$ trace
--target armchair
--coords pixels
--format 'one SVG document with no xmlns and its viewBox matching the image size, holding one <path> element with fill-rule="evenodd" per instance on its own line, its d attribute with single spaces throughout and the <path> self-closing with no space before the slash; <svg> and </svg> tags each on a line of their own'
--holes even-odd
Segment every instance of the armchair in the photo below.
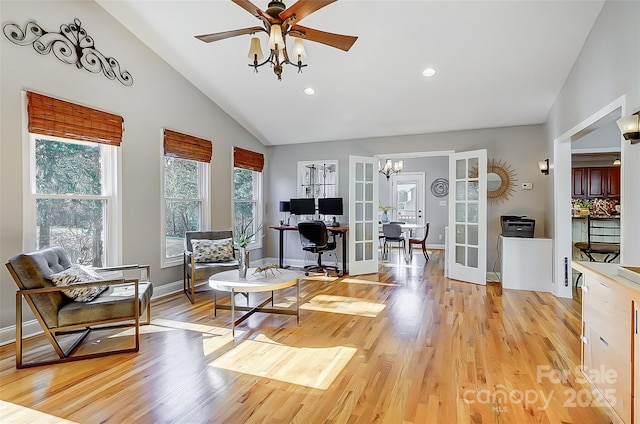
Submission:
<svg viewBox="0 0 640 424">
<path fill-rule="evenodd" d="M 60 247 L 50 247 L 28 253 L 20 254 L 9 259 L 6 265 L 19 289 L 16 294 L 16 367 L 21 368 L 100 357 L 120 353 L 135 352 L 139 351 L 139 329 L 141 312 L 146 310 L 146 320 L 143 324 L 150 324 L 150 302 L 154 287 L 148 280 L 150 267 L 146 265 L 132 265 L 99 269 L 103 271 L 111 271 L 145 269 L 147 281 L 142 282 L 138 279 L 117 279 L 75 283 L 71 287 L 78 289 L 100 286 L 109 286 L 106 290 L 88 302 L 74 301 L 63 293 L 71 286 L 56 286 L 51 282 L 52 275 L 71 268 L 71 264 L 65 251 Z M 34 361 L 27 363 L 23 362 L 22 299 L 26 301 L 42 328 L 45 336 L 53 347 L 60 359 Z M 134 347 L 78 355 L 74 355 L 84 339 L 93 331 L 109 329 L 120 327 L 135 327 Z M 62 334 L 81 334 L 67 350 L 63 350 L 58 337 Z"/>
<path fill-rule="evenodd" d="M 239 264 L 235 257 L 235 252 L 231 246 L 231 252 L 229 257 L 214 255 L 200 255 L 200 260 L 196 257 L 198 252 L 194 252 L 194 240 L 217 240 L 222 241 L 230 238 L 232 247 L 233 231 L 229 230 L 198 231 L 188 232 L 185 233 L 185 249 L 183 257 L 183 291 L 192 304 L 195 302 L 195 285 L 199 282 L 206 281 L 211 275 L 228 270 L 238 269 Z"/>
</svg>

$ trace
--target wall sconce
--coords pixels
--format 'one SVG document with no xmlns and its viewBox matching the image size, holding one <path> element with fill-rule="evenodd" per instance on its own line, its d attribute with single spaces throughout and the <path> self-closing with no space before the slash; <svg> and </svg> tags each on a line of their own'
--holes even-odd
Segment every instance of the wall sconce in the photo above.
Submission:
<svg viewBox="0 0 640 424">
<path fill-rule="evenodd" d="M 403 161 L 398 161 L 393 164 L 391 160 L 387 159 L 383 167 L 382 165 L 381 167 L 380 160 L 378 165 L 379 169 L 379 173 L 385 175 L 387 180 L 389 180 L 391 174 L 396 173 L 400 173 L 403 168 Z"/>
<path fill-rule="evenodd" d="M 538 164 L 540 171 L 542 174 L 547 175 L 549 174 L 549 159 L 544 159 L 546 160 L 539 161 Z"/>
<path fill-rule="evenodd" d="M 624 117 L 616 121 L 620 129 L 623 136 L 626 140 L 630 140 L 631 144 L 635 144 L 640 142 L 640 111 L 630 116 Z"/>
<path fill-rule="evenodd" d="M 621 160 L 619 156 L 618 156 L 614 159 L 613 164 L 613 165 L 617 166 L 621 165 Z"/>
</svg>

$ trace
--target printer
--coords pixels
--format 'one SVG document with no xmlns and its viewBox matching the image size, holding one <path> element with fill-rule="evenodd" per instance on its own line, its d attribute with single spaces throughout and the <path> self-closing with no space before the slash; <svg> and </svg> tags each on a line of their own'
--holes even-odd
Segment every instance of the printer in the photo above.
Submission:
<svg viewBox="0 0 640 424">
<path fill-rule="evenodd" d="M 534 219 L 528 219 L 523 216 L 505 215 L 501 216 L 502 236 L 505 237 L 513 237 L 532 238 L 534 237 L 535 221 Z"/>
</svg>

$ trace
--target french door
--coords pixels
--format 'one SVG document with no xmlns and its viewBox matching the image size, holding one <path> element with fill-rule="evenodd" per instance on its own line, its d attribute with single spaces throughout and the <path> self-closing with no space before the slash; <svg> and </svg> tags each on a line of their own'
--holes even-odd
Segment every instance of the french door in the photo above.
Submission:
<svg viewBox="0 0 640 424">
<path fill-rule="evenodd" d="M 486 285 L 486 250 L 487 216 L 487 154 L 486 149 L 466 152 L 454 153 L 449 156 L 449 221 L 449 237 L 447 249 L 448 273 L 449 278 L 479 284 Z"/>
<path fill-rule="evenodd" d="M 349 249 L 349 275 L 356 275 L 374 273 L 378 273 L 378 177 L 377 166 L 374 166 L 374 157 L 349 156 Z"/>
</svg>

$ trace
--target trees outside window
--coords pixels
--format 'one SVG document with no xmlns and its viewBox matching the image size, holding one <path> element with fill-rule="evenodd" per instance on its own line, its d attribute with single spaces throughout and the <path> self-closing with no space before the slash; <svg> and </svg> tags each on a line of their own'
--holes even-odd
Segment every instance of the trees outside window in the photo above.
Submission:
<svg viewBox="0 0 640 424">
<path fill-rule="evenodd" d="M 164 156 L 164 231 L 165 235 L 164 252 L 165 263 L 175 262 L 179 259 L 181 260 L 184 249 L 185 231 L 200 231 L 203 227 L 206 198 L 206 163 L 169 156 Z"/>
<path fill-rule="evenodd" d="M 115 173 L 106 167 L 113 162 L 108 157 L 115 147 L 105 145 L 32 135 L 30 147 L 33 159 L 29 195 L 31 209 L 27 211 L 29 229 L 25 229 L 25 234 L 32 234 L 24 240 L 27 245 L 33 243 L 37 249 L 56 245 L 64 247 L 72 262 L 96 266 L 105 266 L 110 243 L 115 241 L 108 236 L 107 229 L 113 206 L 112 189 L 113 181 L 109 176 Z"/>
<path fill-rule="evenodd" d="M 256 232 L 257 228 L 262 222 L 261 204 L 262 190 L 262 173 L 246 169 L 238 168 L 234 168 L 234 209 L 233 213 L 234 219 L 234 228 L 236 229 L 247 226 L 250 222 L 253 228 L 252 232 Z M 261 247 L 261 241 L 260 232 L 258 232 L 248 247 L 249 249 Z"/>
</svg>

